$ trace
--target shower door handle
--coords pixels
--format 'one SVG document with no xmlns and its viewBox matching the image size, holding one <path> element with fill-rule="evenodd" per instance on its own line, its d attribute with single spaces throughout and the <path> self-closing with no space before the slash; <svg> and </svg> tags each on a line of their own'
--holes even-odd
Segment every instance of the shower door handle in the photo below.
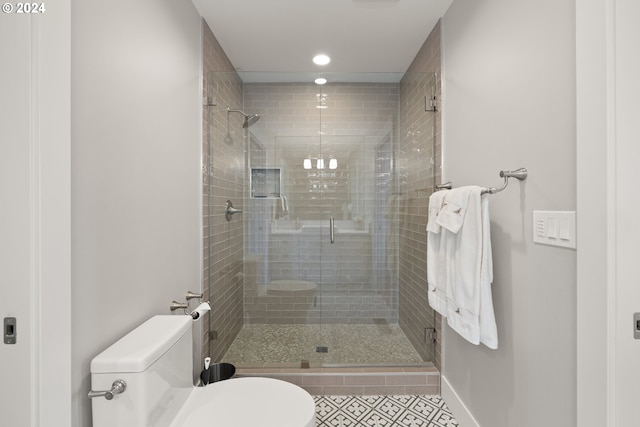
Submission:
<svg viewBox="0 0 640 427">
<path fill-rule="evenodd" d="M 329 222 L 330 239 L 330 243 L 333 244 L 334 242 L 334 217 L 330 217 Z"/>
</svg>

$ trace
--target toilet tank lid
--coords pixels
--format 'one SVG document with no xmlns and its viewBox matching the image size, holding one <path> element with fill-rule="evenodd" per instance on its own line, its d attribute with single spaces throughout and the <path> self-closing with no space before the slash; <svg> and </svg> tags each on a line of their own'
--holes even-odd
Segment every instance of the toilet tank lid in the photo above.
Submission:
<svg viewBox="0 0 640 427">
<path fill-rule="evenodd" d="M 90 370 L 92 374 L 97 373 L 129 373 L 142 372 L 150 366 L 157 360 L 191 328 L 192 320 L 190 316 L 178 315 L 158 315 L 151 318 L 123 337 L 94 358 L 91 362 Z"/>
</svg>

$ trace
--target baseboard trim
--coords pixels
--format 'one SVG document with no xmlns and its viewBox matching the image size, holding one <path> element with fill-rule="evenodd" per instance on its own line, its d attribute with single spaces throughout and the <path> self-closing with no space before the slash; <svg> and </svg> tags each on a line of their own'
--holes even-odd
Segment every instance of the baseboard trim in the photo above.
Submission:
<svg viewBox="0 0 640 427">
<path fill-rule="evenodd" d="M 443 374 L 441 377 L 441 395 L 443 399 L 458 423 L 460 427 L 481 427 L 479 423 L 475 419 L 469 410 Z"/>
<path fill-rule="evenodd" d="M 333 395 L 352 395 L 356 396 L 377 395 L 440 395 L 440 373 L 432 366 L 400 368 L 402 367 L 339 368 L 284 369 L 256 368 L 237 368 L 236 377 L 265 377 L 277 379 L 292 383 L 301 387 L 314 396 Z"/>
</svg>

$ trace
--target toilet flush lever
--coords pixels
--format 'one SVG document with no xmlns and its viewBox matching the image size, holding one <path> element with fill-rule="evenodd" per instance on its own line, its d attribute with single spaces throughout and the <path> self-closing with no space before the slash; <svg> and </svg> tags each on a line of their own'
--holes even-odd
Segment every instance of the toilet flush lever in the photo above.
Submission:
<svg viewBox="0 0 640 427">
<path fill-rule="evenodd" d="M 112 400 L 115 395 L 123 393 L 126 389 L 126 385 L 125 381 L 121 380 L 114 381 L 110 390 L 106 391 L 91 391 L 87 394 L 89 398 L 100 397 L 104 396 L 106 400 Z"/>
</svg>

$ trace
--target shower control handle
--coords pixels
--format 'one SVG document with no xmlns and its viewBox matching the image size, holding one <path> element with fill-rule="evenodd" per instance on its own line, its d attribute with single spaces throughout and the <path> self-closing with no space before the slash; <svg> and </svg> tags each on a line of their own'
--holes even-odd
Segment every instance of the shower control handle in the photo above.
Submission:
<svg viewBox="0 0 640 427">
<path fill-rule="evenodd" d="M 232 217 L 232 215 L 238 213 L 242 213 L 242 210 L 234 208 L 232 202 L 229 200 L 227 200 L 225 206 L 225 217 L 227 221 L 231 221 Z"/>
<path fill-rule="evenodd" d="M 330 239 L 330 243 L 333 244 L 335 239 L 334 238 L 334 217 L 330 217 L 329 221 Z"/>
</svg>

